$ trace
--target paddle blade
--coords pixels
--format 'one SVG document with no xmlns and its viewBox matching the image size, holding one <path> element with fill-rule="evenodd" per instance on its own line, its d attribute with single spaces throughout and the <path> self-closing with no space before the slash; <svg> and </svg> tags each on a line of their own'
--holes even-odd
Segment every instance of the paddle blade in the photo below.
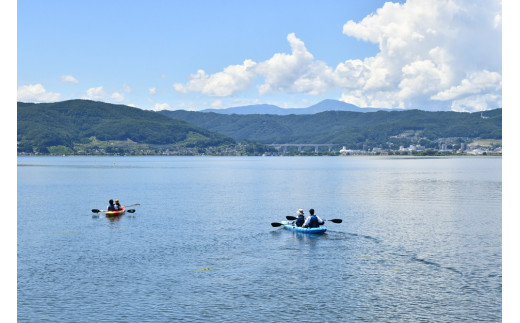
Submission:
<svg viewBox="0 0 520 323">
<path fill-rule="evenodd" d="M 327 220 L 332 222 L 335 223 L 342 223 L 342 219 L 330 219 L 332 220 Z"/>
<path fill-rule="evenodd" d="M 131 213 L 133 213 L 137 210 L 133 209 L 128 209 L 130 210 L 126 210 L 126 212 Z"/>
<path fill-rule="evenodd" d="M 292 220 L 296 220 L 297 218 L 293 216 L 286 216 L 286 219 L 292 221 Z"/>
<path fill-rule="evenodd" d="M 281 223 L 274 222 L 270 224 L 274 227 L 278 227 L 284 225 Z"/>
<path fill-rule="evenodd" d="M 98 209 L 92 209 L 93 214 L 94 213 L 97 213 L 102 212 Z"/>
</svg>

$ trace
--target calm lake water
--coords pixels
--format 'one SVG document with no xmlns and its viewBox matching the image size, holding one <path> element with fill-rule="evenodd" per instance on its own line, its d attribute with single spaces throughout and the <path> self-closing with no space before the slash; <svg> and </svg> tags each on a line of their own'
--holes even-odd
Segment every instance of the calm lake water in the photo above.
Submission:
<svg viewBox="0 0 520 323">
<path fill-rule="evenodd" d="M 502 290 L 502 159 L 492 157 L 434 158 L 321 157 L 17 157 L 17 316 L 19 322 L 245 322 L 285 322 L 291 320 L 307 322 L 501 322 Z M 342 224 L 327 222 L 328 232 L 321 236 L 306 236 L 270 226 L 270 222 L 281 222 L 288 215 L 295 216 L 298 208 L 314 208 L 323 219 L 342 218 Z M 104 209 L 111 197 L 127 205 L 139 203 L 134 212 L 112 221 L 105 217 L 93 218 L 92 208 Z"/>
</svg>

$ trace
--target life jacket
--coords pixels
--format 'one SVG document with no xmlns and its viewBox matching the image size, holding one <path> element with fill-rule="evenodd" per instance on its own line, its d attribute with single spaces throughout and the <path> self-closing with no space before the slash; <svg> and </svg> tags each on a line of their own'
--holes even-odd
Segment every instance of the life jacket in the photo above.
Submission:
<svg viewBox="0 0 520 323">
<path fill-rule="evenodd" d="M 116 210 L 115 205 L 111 204 L 109 206 L 108 204 L 107 211 L 114 211 Z"/>
<path fill-rule="evenodd" d="M 308 224 L 308 228 L 316 228 L 320 226 L 320 224 L 316 215 L 312 215 L 310 219 Z"/>
<path fill-rule="evenodd" d="M 305 217 L 301 215 L 297 218 L 297 219 L 295 223 L 295 224 L 297 227 L 301 227 L 303 224 L 305 220 Z"/>
</svg>

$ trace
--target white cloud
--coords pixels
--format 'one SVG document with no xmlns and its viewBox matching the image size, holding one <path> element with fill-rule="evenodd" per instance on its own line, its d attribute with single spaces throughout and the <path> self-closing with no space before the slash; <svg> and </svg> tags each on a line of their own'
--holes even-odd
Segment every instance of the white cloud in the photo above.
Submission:
<svg viewBox="0 0 520 323">
<path fill-rule="evenodd" d="M 257 87 L 260 94 L 277 93 L 301 93 L 309 95 L 325 94 L 329 91 L 341 89 L 342 93 L 341 100 L 362 106 L 393 108 L 458 109 L 481 109 L 485 101 L 488 106 L 501 107 L 502 33 L 502 9 L 501 0 L 479 0 L 475 1 L 457 0 L 409 0 L 403 4 L 387 2 L 374 13 L 357 22 L 347 21 L 343 27 L 343 33 L 347 36 L 378 44 L 379 50 L 376 56 L 353 60 L 348 59 L 334 67 L 314 58 L 303 43 L 293 32 L 286 37 L 292 53 L 277 53 L 267 60 L 257 63 L 247 59 L 242 65 L 227 66 L 222 72 L 207 74 L 202 70 L 191 76 L 187 84 L 174 83 L 175 90 L 184 93 L 192 91 L 211 96 L 226 97 L 247 89 L 258 79 L 264 79 Z"/>
<path fill-rule="evenodd" d="M 112 98 L 114 100 L 118 102 L 121 102 L 125 100 L 125 99 L 124 95 L 118 92 L 115 92 L 111 94 L 110 98 Z"/>
<path fill-rule="evenodd" d="M 315 61 L 313 56 L 306 48 L 304 42 L 297 38 L 293 32 L 287 36 L 292 52 L 291 54 L 278 53 L 268 60 L 264 62 L 259 63 L 255 69 L 258 74 L 264 78 L 265 82 L 259 86 L 260 95 L 271 92 L 298 93 L 304 93 L 314 95 L 323 93 L 330 89 L 331 85 L 334 81 L 334 77 L 332 69 L 323 62 L 319 61 Z"/>
<path fill-rule="evenodd" d="M 126 100 L 125 93 L 130 93 L 131 89 L 128 85 L 124 84 L 121 91 L 115 91 L 110 94 L 106 92 L 103 86 L 99 86 L 94 88 L 90 88 L 86 91 L 86 95 L 83 96 L 82 99 L 92 100 L 99 101 L 104 101 L 108 99 L 118 102 L 122 102 Z"/>
<path fill-rule="evenodd" d="M 171 108 L 169 104 L 167 103 L 157 103 L 151 108 L 149 109 L 155 111 L 167 110 L 171 110 Z"/>
<path fill-rule="evenodd" d="M 87 91 L 87 95 L 83 97 L 84 99 L 95 100 L 101 100 L 105 98 L 106 96 L 106 94 L 102 86 L 98 86 L 100 87 L 92 88 L 88 89 Z"/>
<path fill-rule="evenodd" d="M 442 81 L 443 75 L 442 70 L 430 60 L 423 60 L 412 62 L 402 68 L 402 79 L 399 84 L 400 91 L 399 92 L 399 99 L 404 100 L 419 96 L 420 97 L 426 94 L 432 93 L 438 89 Z"/>
<path fill-rule="evenodd" d="M 469 76 L 461 81 L 459 85 L 453 86 L 434 95 L 431 99 L 444 101 L 447 100 L 451 100 L 470 94 L 477 94 L 486 91 L 491 91 L 493 92 L 501 90 L 502 84 L 501 75 L 496 72 L 490 72 L 486 70 L 470 74 Z"/>
<path fill-rule="evenodd" d="M 491 94 L 485 94 L 481 95 L 475 95 L 465 98 L 458 100 L 454 100 L 451 106 L 451 110 L 461 112 L 467 112 L 484 111 L 489 109 L 493 109 L 497 108 L 502 105 L 501 95 Z"/>
<path fill-rule="evenodd" d="M 70 75 L 64 75 L 62 76 L 61 77 L 61 81 L 67 83 L 69 83 L 78 84 L 79 82 L 76 78 Z"/>
<path fill-rule="evenodd" d="M 59 93 L 49 92 L 42 86 L 44 85 L 37 83 L 39 84 L 27 85 L 22 86 L 17 89 L 17 100 L 23 102 L 54 102 L 59 100 L 61 95 Z"/>
<path fill-rule="evenodd" d="M 157 93 L 157 91 L 155 87 L 151 87 L 153 88 L 149 88 L 149 94 L 152 95 L 156 95 Z"/>
<path fill-rule="evenodd" d="M 292 33 L 286 36 L 292 50 L 292 54 L 278 53 L 268 60 L 257 64 L 251 60 L 245 60 L 243 64 L 228 66 L 221 72 L 209 75 L 204 70 L 200 70 L 195 74 L 190 76 L 190 81 L 186 84 L 174 83 L 174 89 L 179 92 L 184 93 L 191 91 L 200 92 L 206 95 L 224 97 L 246 89 L 259 77 L 264 77 L 264 83 L 259 86 L 260 94 L 274 92 L 297 93 L 304 93 L 314 95 L 326 92 L 334 82 L 334 75 L 332 69 L 323 62 L 315 61 L 313 56 L 306 48 L 303 42 Z"/>
<path fill-rule="evenodd" d="M 375 106 L 379 103 L 386 107 L 419 107 L 438 106 L 440 102 L 431 102 L 431 100 L 452 100 L 469 93 L 476 95 L 482 99 L 459 101 L 458 105 L 447 101 L 445 106 L 455 108 L 463 105 L 468 111 L 473 103 L 475 111 L 481 109 L 483 100 L 487 102 L 496 98 L 495 103 L 501 103 L 501 10 L 501 2 L 484 0 L 471 2 L 455 0 L 432 1 L 426 0 L 408 0 L 404 5 L 388 2 L 373 15 L 368 16 L 358 23 L 349 20 L 344 26 L 343 31 L 346 35 L 378 44 L 380 51 L 376 56 L 365 59 L 360 67 L 358 61 L 355 72 L 359 75 L 358 83 L 364 84 L 360 92 L 358 84 L 343 81 L 344 90 L 343 99 L 351 103 L 362 102 L 369 106 Z M 337 66 L 336 72 L 346 74 L 344 66 L 353 65 L 349 60 Z"/>
<path fill-rule="evenodd" d="M 233 95 L 235 93 L 247 89 L 255 78 L 255 74 L 251 69 L 257 64 L 251 60 L 245 60 L 242 65 L 233 65 L 226 67 L 223 71 L 208 76 L 203 70 L 198 70 L 196 74 L 190 76 L 190 81 L 185 85 L 178 83 L 174 84 L 174 89 L 179 92 L 184 93 L 191 91 L 201 92 L 202 93 L 209 96 L 216 96 L 220 97 Z"/>
</svg>

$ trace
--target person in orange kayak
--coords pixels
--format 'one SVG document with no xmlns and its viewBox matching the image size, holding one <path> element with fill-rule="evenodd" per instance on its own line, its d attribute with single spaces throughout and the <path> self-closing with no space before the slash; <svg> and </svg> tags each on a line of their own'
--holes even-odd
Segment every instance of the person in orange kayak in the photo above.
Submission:
<svg viewBox="0 0 520 323">
<path fill-rule="evenodd" d="M 107 207 L 107 211 L 115 211 L 116 209 L 115 204 L 114 206 L 114 202 L 111 198 L 109 201 L 109 205 Z"/>
<path fill-rule="evenodd" d="M 303 227 L 308 228 L 316 228 L 325 223 L 324 220 L 323 220 L 313 213 L 315 212 L 314 209 L 310 209 L 309 211 L 310 215 L 305 221 L 305 222 L 303 225 Z"/>
<path fill-rule="evenodd" d="M 121 210 L 122 208 L 120 204 L 118 199 L 116 199 L 115 202 L 115 209 L 117 210 Z"/>
</svg>

